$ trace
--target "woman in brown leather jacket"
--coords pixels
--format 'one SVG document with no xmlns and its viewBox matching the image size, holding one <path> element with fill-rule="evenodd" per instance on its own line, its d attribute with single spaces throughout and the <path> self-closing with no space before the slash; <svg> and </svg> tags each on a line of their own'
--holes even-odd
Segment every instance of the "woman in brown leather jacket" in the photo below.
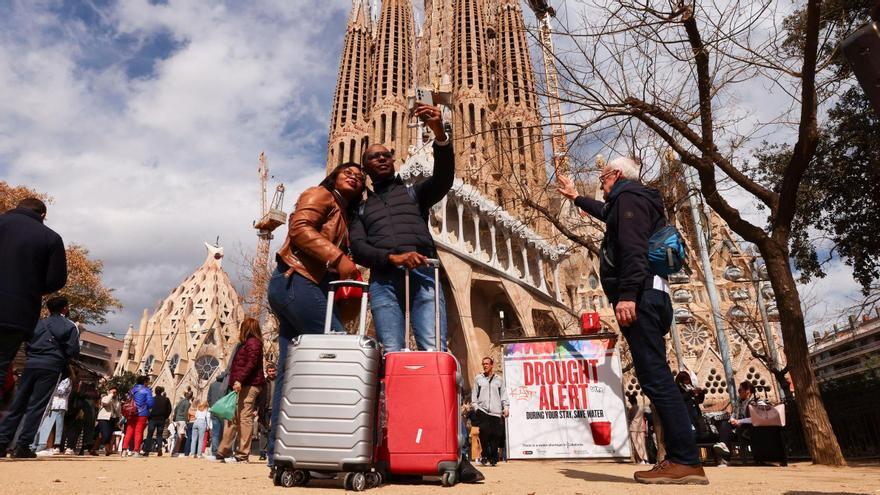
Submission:
<svg viewBox="0 0 880 495">
<path fill-rule="evenodd" d="M 305 190 L 298 199 L 295 210 L 290 216 L 288 237 L 276 255 L 277 267 L 270 280 L 268 290 L 269 303 L 279 322 L 279 351 L 276 383 L 272 399 L 272 412 L 268 450 L 268 465 L 273 467 L 275 437 L 278 413 L 282 396 L 285 364 L 288 346 L 293 338 L 302 334 L 323 332 L 329 281 L 356 278 L 358 271 L 349 254 L 348 220 L 361 202 L 365 177 L 360 165 L 350 162 L 338 166 L 317 186 Z M 333 328 L 343 332 L 342 324 L 334 314 Z"/>
</svg>

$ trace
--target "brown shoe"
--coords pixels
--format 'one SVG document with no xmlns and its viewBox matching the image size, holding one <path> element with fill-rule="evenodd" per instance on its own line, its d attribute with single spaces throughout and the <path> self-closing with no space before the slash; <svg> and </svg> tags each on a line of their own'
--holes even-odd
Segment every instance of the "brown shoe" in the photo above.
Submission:
<svg viewBox="0 0 880 495">
<path fill-rule="evenodd" d="M 708 484 L 709 482 L 701 465 L 694 465 L 694 466 L 679 464 L 664 460 L 648 471 L 639 471 L 634 474 L 634 478 L 638 483 L 653 484 Z"/>
</svg>

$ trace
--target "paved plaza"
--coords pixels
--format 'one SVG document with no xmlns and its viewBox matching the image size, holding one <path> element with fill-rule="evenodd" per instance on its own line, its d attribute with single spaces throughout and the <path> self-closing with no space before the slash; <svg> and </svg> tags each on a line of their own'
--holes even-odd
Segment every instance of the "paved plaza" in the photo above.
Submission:
<svg viewBox="0 0 880 495">
<path fill-rule="evenodd" d="M 633 465 L 607 462 L 557 461 L 517 461 L 499 464 L 496 468 L 485 468 L 486 482 L 441 489 L 439 481 L 429 480 L 419 484 L 388 485 L 368 491 L 377 494 L 433 494 L 446 492 L 457 495 L 514 494 L 533 495 L 675 494 L 739 495 L 758 494 L 812 495 L 831 494 L 880 494 L 880 463 L 864 463 L 841 469 L 795 463 L 785 467 L 750 467 L 706 468 L 711 484 L 707 486 L 651 486 L 635 484 L 631 474 L 639 468 Z M 200 460 L 163 458 L 138 459 L 74 457 L 61 457 L 32 460 L 0 460 L 0 494 L 51 494 L 55 495 L 132 493 L 158 495 L 238 494 L 251 495 L 266 493 L 341 494 L 345 492 L 340 481 L 327 480 L 313 481 L 305 488 L 285 488 L 273 486 L 262 463 L 243 465 L 227 465 Z"/>
</svg>

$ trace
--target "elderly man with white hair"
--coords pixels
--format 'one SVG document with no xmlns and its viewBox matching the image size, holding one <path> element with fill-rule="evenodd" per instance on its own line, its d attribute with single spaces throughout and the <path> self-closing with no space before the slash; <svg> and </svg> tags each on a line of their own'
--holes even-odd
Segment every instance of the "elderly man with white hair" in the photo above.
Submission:
<svg viewBox="0 0 880 495">
<path fill-rule="evenodd" d="M 606 296 L 613 305 L 620 328 L 629 345 L 636 374 L 644 391 L 661 418 L 668 457 L 649 471 L 636 472 L 634 477 L 637 482 L 663 484 L 707 484 L 708 480 L 701 465 L 695 437 L 687 409 L 667 363 L 664 338 L 672 322 L 672 308 L 667 280 L 651 272 L 648 260 L 648 241 L 652 234 L 667 225 L 660 193 L 656 190 L 646 187 L 639 182 L 640 166 L 630 158 L 620 157 L 609 162 L 601 171 L 600 180 L 605 202 L 578 195 L 571 178 L 560 176 L 558 192 L 574 202 L 579 208 L 606 224 L 600 259 L 600 277 Z"/>
</svg>

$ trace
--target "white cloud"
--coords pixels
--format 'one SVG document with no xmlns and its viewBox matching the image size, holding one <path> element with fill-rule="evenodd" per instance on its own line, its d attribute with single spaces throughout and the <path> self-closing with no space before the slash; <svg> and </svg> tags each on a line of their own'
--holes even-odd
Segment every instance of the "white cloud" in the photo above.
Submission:
<svg viewBox="0 0 880 495">
<path fill-rule="evenodd" d="M 151 309 L 204 259 L 203 241 L 213 241 L 218 234 L 229 258 L 236 256 L 236 245 L 252 251 L 255 238 L 250 222 L 258 215 L 257 155 L 266 150 L 271 173 L 288 184 L 287 209 L 304 186 L 316 184 L 323 175 L 328 116 L 349 1 L 325 2 L 271 2 L 249 3 L 181 2 L 153 5 L 146 1 L 122 1 L 102 9 L 96 19 L 79 20 L 54 3 L 15 3 L 0 24 L 0 172 L 9 183 L 27 185 L 54 197 L 47 223 L 61 234 L 67 243 L 81 243 L 105 263 L 105 281 L 127 307 L 103 329 L 123 332 L 131 321 L 136 324 L 144 307 Z M 165 35 L 177 45 L 172 52 L 159 54 L 150 73 L 129 78 L 127 65 L 150 40 Z M 234 262 L 225 266 L 239 280 Z"/>
<path fill-rule="evenodd" d="M 127 307 L 103 329 L 122 331 L 132 322 L 136 324 L 144 307 L 151 309 L 204 259 L 202 243 L 220 236 L 230 259 L 242 248 L 253 250 L 254 238 L 251 222 L 257 214 L 257 154 L 265 149 L 272 173 L 288 185 L 287 209 L 302 188 L 317 183 L 322 175 L 328 118 L 349 0 L 267 0 L 259 2 L 171 2 L 155 5 L 145 0 L 124 0 L 102 9 L 90 22 L 73 17 L 56 1 L 6 3 L 0 9 L 0 177 L 14 184 L 24 184 L 54 196 L 48 222 L 69 242 L 82 243 L 105 262 L 105 281 Z M 126 64 L 156 36 L 164 36 L 178 45 L 172 53 L 154 60 L 151 73 L 129 78 Z M 835 266 L 819 284 L 834 290 L 822 303 L 844 305 L 855 289 L 846 266 Z M 756 85 L 733 103 L 744 109 L 760 109 L 752 118 L 765 118 L 778 95 Z M 237 282 L 238 266 L 229 259 L 226 266 Z"/>
</svg>

